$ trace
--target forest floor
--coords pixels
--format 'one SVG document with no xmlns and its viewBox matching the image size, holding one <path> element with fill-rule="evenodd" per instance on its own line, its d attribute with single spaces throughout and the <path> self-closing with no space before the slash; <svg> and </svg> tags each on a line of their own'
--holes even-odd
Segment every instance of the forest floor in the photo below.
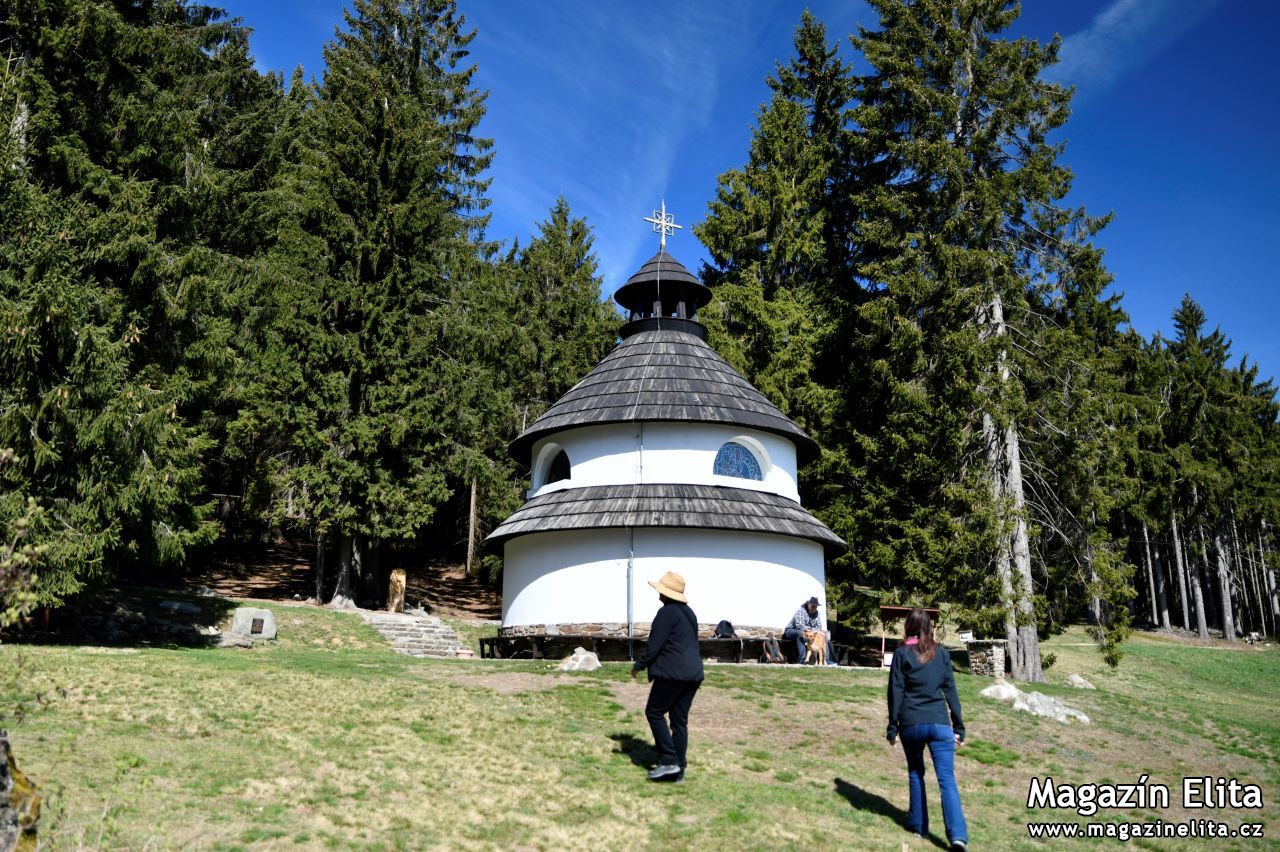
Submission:
<svg viewBox="0 0 1280 852">
<path fill-rule="evenodd" d="M 175 588 L 193 592 L 202 585 L 225 597 L 283 601 L 315 597 L 314 548 L 297 542 L 287 541 L 255 549 L 236 548 L 232 555 L 216 558 L 192 573 L 175 581 Z M 421 565 L 407 573 L 406 602 L 414 606 L 422 606 L 431 614 L 448 619 L 487 621 L 501 618 L 501 593 L 476 577 L 468 576 L 459 564 L 441 561 Z M 329 577 L 325 593 L 331 595 L 333 577 Z"/>
<path fill-rule="evenodd" d="M 24 718 L 10 725 L 17 761 L 45 795 L 40 840 L 44 848 L 413 848 L 431 846 L 522 849 L 667 848 L 927 849 L 942 845 L 941 815 L 930 772 L 932 842 L 905 833 L 907 790 L 901 750 L 884 742 L 884 673 L 872 670 L 713 665 L 692 709 L 689 777 L 684 785 L 650 784 L 643 775 L 653 756 L 642 710 L 647 689 L 628 680 L 626 665 L 609 664 L 594 674 L 563 674 L 536 662 L 414 659 L 395 655 L 357 616 L 277 601 L 280 640 L 250 649 L 0 645 L 0 671 L 22 666 L 18 694 L 0 695 L 0 707 L 27 706 Z M 1068 724 L 1033 717 L 976 695 L 990 680 L 957 675 L 970 738 L 956 763 L 974 849 L 1058 848 L 1066 842 L 1028 840 L 1029 820 L 1089 821 L 1072 811 L 1027 810 L 1028 783 L 1035 776 L 1076 783 L 1136 783 L 1142 775 L 1170 787 L 1172 808 L 1098 812 L 1095 822 L 1213 819 L 1228 823 L 1263 822 L 1268 839 L 1280 832 L 1275 803 L 1280 787 L 1280 648 L 1206 647 L 1152 634 L 1135 635 L 1118 670 L 1109 670 L 1078 628 L 1045 644 L 1058 658 L 1041 689 L 1090 715 L 1092 725 Z M 1261 784 L 1266 807 L 1260 812 L 1182 809 L 1181 778 L 1203 775 Z M 1139 841 L 1139 848 L 1200 848 L 1205 841 Z M 1071 672 L 1090 678 L 1098 691 L 1072 690 L 1063 684 Z M 1235 840 L 1218 848 L 1262 848 L 1269 840 Z"/>
</svg>

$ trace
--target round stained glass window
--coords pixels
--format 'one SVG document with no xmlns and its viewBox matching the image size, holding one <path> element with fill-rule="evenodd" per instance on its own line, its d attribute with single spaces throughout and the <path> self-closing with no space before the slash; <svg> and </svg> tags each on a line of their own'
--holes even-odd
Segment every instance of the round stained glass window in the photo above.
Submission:
<svg viewBox="0 0 1280 852">
<path fill-rule="evenodd" d="M 730 441 L 720 447 L 715 460 L 713 472 L 718 475 L 761 481 L 763 476 L 760 464 L 755 455 L 745 446 L 739 443 Z"/>
</svg>

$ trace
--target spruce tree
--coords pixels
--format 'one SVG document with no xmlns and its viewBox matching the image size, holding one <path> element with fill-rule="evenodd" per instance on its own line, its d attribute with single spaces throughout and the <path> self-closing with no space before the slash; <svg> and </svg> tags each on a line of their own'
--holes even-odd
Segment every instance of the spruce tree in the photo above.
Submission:
<svg viewBox="0 0 1280 852">
<path fill-rule="evenodd" d="M 453 475 L 467 492 L 467 567 L 473 571 L 480 560 L 479 544 L 487 528 L 512 513 L 523 501 L 526 488 L 521 471 L 507 453 L 507 443 L 575 384 L 604 356 L 615 340 L 619 319 L 615 311 L 600 299 L 601 284 L 591 229 L 586 220 L 573 215 L 565 198 L 559 198 L 526 246 L 514 245 L 503 258 L 490 259 L 466 299 L 453 305 L 450 352 L 464 370 L 457 385 Z M 498 560 L 487 559 L 489 580 L 495 577 Z"/>
<path fill-rule="evenodd" d="M 840 192 L 851 74 L 827 39 L 825 27 L 806 11 L 794 35 L 795 56 L 766 81 L 773 93 L 771 101 L 760 110 L 745 166 L 722 174 L 707 219 L 694 230 L 712 257 L 702 276 L 714 293 L 714 302 L 701 312 L 717 350 L 778 406 L 808 429 L 822 433 L 825 398 L 818 361 L 824 324 L 819 293 L 847 267 L 839 237 L 846 199 Z"/>
<path fill-rule="evenodd" d="M 211 446 L 204 420 L 233 362 L 225 303 L 231 264 L 215 230 L 203 227 L 215 201 L 232 197 L 226 177 L 253 157 L 224 158 L 224 135 L 244 106 L 271 88 L 253 69 L 245 47 L 246 32 L 207 7 L 169 2 L 147 4 L 38 0 L 6 7 L 0 18 L 0 40 L 9 52 L 0 100 L 14 122 L 2 145 L 4 189 L 0 196 L 0 329 L 5 336 L 0 363 L 0 432 L 22 461 L 6 473 L 10 485 L 34 497 L 44 510 L 31 535 L 46 551 L 37 591 L 43 604 L 55 604 L 119 570 L 167 570 L 216 533 L 203 492 L 203 454 Z"/>
<path fill-rule="evenodd" d="M 998 0 L 963 0 L 947 3 L 876 0 L 881 27 L 852 39 L 872 68 L 857 80 L 853 158 L 863 174 L 853 206 L 860 214 L 852 237 L 867 277 L 891 305 L 861 309 L 881 311 L 926 340 L 925 373 L 947 372 L 947 388 L 923 379 L 923 388 L 938 389 L 949 429 L 973 437 L 962 450 L 962 476 L 953 481 L 972 510 L 988 505 L 994 534 L 990 549 L 1016 679 L 1043 680 L 1038 644 L 1038 594 L 1048 579 L 1033 573 L 1031 541 L 1035 510 L 1026 481 L 1030 380 L 1026 352 L 1040 349 L 1040 331 L 1055 301 L 1078 302 L 1073 310 L 1091 311 L 1105 279 L 1089 240 L 1105 222 L 1062 205 L 1073 175 L 1059 160 L 1063 149 L 1047 137 L 1069 117 L 1070 91 L 1043 79 L 1044 70 L 1056 61 L 1058 44 L 1004 37 L 1019 11 Z M 978 466 L 985 481 L 986 501 L 971 491 Z"/>
<path fill-rule="evenodd" d="M 263 362 L 268 365 L 254 394 L 258 421 L 289 436 L 287 449 L 272 474 L 276 507 L 321 537 L 321 555 L 334 546 L 339 560 L 334 603 L 345 604 L 361 591 L 372 597 L 382 543 L 413 541 L 447 498 L 459 382 L 466 382 L 465 365 L 450 357 L 451 319 L 478 277 L 488 142 L 474 134 L 483 112 L 483 94 L 472 85 L 474 66 L 463 65 L 472 36 L 452 1 L 356 0 L 345 26 L 325 48 L 326 70 L 313 107 L 306 111 L 293 161 L 284 168 L 273 195 L 280 226 L 267 263 L 282 276 Z"/>
</svg>

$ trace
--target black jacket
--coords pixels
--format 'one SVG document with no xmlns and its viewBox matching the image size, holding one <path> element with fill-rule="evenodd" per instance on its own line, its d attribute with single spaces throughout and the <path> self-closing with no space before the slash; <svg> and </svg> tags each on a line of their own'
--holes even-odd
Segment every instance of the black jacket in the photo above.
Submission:
<svg viewBox="0 0 1280 852">
<path fill-rule="evenodd" d="M 701 682 L 704 678 L 704 670 L 698 644 L 697 617 L 687 604 L 670 600 L 663 605 L 654 617 L 646 649 L 632 667 L 638 671 L 648 669 L 650 681 L 660 679 L 688 682 Z"/>
<path fill-rule="evenodd" d="M 949 652 L 939 645 L 930 663 L 921 663 L 913 646 L 903 644 L 896 649 L 892 658 L 888 687 L 888 723 L 886 737 L 891 740 L 897 736 L 900 728 L 915 724 L 948 724 L 964 740 L 964 726 Z"/>
</svg>

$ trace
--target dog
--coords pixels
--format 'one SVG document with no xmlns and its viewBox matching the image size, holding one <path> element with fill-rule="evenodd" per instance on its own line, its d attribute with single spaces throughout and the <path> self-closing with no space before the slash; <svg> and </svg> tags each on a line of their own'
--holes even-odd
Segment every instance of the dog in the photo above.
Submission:
<svg viewBox="0 0 1280 852">
<path fill-rule="evenodd" d="M 823 666 L 827 665 L 827 649 L 825 632 L 806 630 L 804 634 L 807 650 L 804 663 L 808 665 L 812 659 L 817 665 Z"/>
</svg>

